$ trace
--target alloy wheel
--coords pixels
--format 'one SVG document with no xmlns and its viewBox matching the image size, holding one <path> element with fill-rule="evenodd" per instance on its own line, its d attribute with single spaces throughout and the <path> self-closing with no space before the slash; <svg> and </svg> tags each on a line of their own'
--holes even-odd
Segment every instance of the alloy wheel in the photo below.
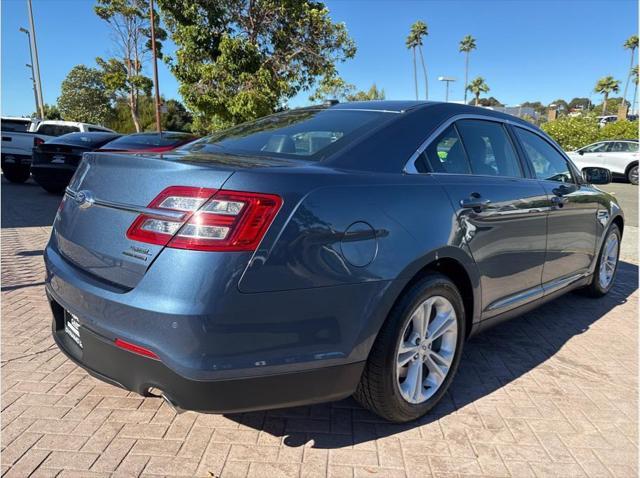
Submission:
<svg viewBox="0 0 640 478">
<path fill-rule="evenodd" d="M 425 300 L 416 308 L 404 327 L 397 350 L 396 363 L 396 380 L 402 396 L 407 402 L 414 404 L 423 403 L 436 393 L 445 380 L 450 369 L 456 352 L 458 328 L 456 312 L 450 301 L 441 296 L 434 296 Z"/>
<path fill-rule="evenodd" d="M 600 261 L 599 278 L 600 285 L 603 289 L 607 289 L 610 285 L 614 276 L 618 260 L 619 240 L 617 234 L 610 234 L 606 241 L 602 251 L 602 256 Z"/>
</svg>

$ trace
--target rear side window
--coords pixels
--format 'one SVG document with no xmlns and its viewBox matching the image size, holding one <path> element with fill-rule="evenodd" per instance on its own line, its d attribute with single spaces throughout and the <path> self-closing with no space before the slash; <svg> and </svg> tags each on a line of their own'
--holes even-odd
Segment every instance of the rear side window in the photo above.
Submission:
<svg viewBox="0 0 640 478">
<path fill-rule="evenodd" d="M 562 182 L 573 182 L 573 177 L 568 163 L 562 155 L 548 142 L 536 134 L 518 127 L 513 127 L 529 160 L 532 164 L 537 178 L 542 180 L 546 180 Z"/>
<path fill-rule="evenodd" d="M 26 119 L 24 120 L 8 120 L 2 119 L 0 123 L 1 129 L 2 131 L 11 132 L 27 132 L 32 121 Z"/>
<path fill-rule="evenodd" d="M 243 155 L 256 155 L 311 160 L 319 160 L 344 147 L 373 128 L 395 115 L 378 111 L 301 109 L 273 115 L 248 123 L 243 124 L 202 139 L 186 148 L 192 151 L 197 151 Z"/>
<path fill-rule="evenodd" d="M 57 137 L 66 134 L 75 132 L 79 132 L 79 127 L 75 126 L 66 125 L 48 124 L 43 124 L 37 129 L 37 133 L 44 135 Z"/>
<path fill-rule="evenodd" d="M 507 133 L 502 124 L 490 121 L 474 120 L 461 120 L 456 123 L 468 156 L 473 174 L 480 175 L 515 177 L 522 177 L 523 175 L 519 160 Z"/>
<path fill-rule="evenodd" d="M 630 142 L 612 142 L 609 151 L 612 152 L 638 152 L 638 144 Z"/>
<path fill-rule="evenodd" d="M 455 126 L 451 125 L 434 141 L 424 151 L 423 156 L 428 165 L 428 170 L 435 173 L 466 174 L 470 174 L 471 170 L 467 160 L 462 142 Z"/>
</svg>

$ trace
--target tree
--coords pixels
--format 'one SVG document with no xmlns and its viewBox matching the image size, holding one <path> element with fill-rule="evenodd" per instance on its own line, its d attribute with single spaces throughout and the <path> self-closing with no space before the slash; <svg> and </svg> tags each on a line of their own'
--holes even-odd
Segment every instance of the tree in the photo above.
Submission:
<svg viewBox="0 0 640 478">
<path fill-rule="evenodd" d="M 468 80 L 469 60 L 469 56 L 471 51 L 476 49 L 476 43 L 474 38 L 470 35 L 466 35 L 460 42 L 459 47 L 459 51 L 465 53 L 465 69 L 464 92 L 464 103 L 467 104 L 467 92 Z"/>
<path fill-rule="evenodd" d="M 52 105 L 46 104 L 43 105 L 44 114 L 44 118 L 39 119 L 52 120 L 61 120 L 62 117 L 58 108 L 55 104 Z M 39 118 L 39 112 L 35 111 L 29 116 L 32 118 Z"/>
<path fill-rule="evenodd" d="M 620 81 L 615 79 L 611 76 L 607 76 L 600 79 L 596 84 L 594 91 L 603 95 L 602 115 L 604 115 L 606 111 L 608 98 L 610 93 L 616 93 L 619 91 L 619 87 Z"/>
<path fill-rule="evenodd" d="M 479 97 L 481 93 L 485 93 L 491 90 L 490 89 L 482 77 L 477 77 L 469 83 L 466 89 L 472 93 L 475 98 L 475 105 L 478 106 L 479 104 Z"/>
<path fill-rule="evenodd" d="M 634 84 L 634 91 L 633 100 L 631 104 L 631 108 L 632 112 L 636 107 L 637 95 L 638 90 L 639 74 L 639 67 L 637 64 L 632 70 L 632 80 Z"/>
<path fill-rule="evenodd" d="M 578 109 L 584 112 L 588 112 L 591 107 L 591 102 L 589 98 L 585 97 L 574 97 L 568 104 L 569 111 Z"/>
<path fill-rule="evenodd" d="M 630 50 L 630 65 L 626 80 L 622 98 L 626 102 L 626 97 L 629 84 L 632 76 L 635 58 L 635 52 L 639 45 L 639 39 L 638 35 L 632 35 L 627 39 L 623 45 L 624 48 Z"/>
<path fill-rule="evenodd" d="M 117 48 L 116 56 L 107 59 L 97 58 L 96 60 L 104 75 L 104 80 L 109 92 L 127 98 L 130 112 L 136 131 L 141 131 L 138 102 L 141 94 L 149 95 L 152 87 L 152 80 L 143 74 L 144 66 L 148 59 L 151 50 L 150 31 L 150 13 L 148 0 L 99 0 L 94 8 L 97 15 L 109 24 L 114 34 L 113 38 Z M 162 41 L 166 39 L 166 32 L 159 26 L 159 17 L 156 16 L 155 34 L 158 56 L 162 59 Z"/>
<path fill-rule="evenodd" d="M 61 84 L 61 93 L 57 101 L 61 116 L 66 120 L 96 124 L 103 124 L 108 118 L 111 112 L 109 95 L 101 72 L 96 69 L 81 65 L 76 65 L 70 71 Z"/>
<path fill-rule="evenodd" d="M 364 101 L 385 100 L 385 93 L 384 89 L 379 89 L 375 83 L 366 91 L 359 91 L 353 94 L 347 96 L 347 101 Z"/>
<path fill-rule="evenodd" d="M 532 102 L 528 101 L 521 103 L 522 108 L 523 107 L 528 107 L 533 108 L 536 113 L 541 116 L 542 116 L 546 115 L 547 111 L 547 107 L 539 101 Z"/>
<path fill-rule="evenodd" d="M 428 83 L 427 70 L 425 64 L 422 48 L 423 42 L 422 38 L 428 35 L 428 30 L 427 26 L 424 22 L 419 20 L 412 25 L 410 32 L 405 42 L 408 49 L 411 49 L 413 54 L 414 80 L 415 85 L 416 101 L 418 97 L 417 71 L 416 64 L 416 49 L 419 51 L 425 84 L 425 99 L 428 99 Z"/>
<path fill-rule="evenodd" d="M 310 101 L 314 101 L 341 100 L 345 100 L 355 92 L 355 85 L 348 83 L 343 79 L 336 75 L 333 76 L 325 76 L 320 82 L 318 87 L 310 97 Z"/>
<path fill-rule="evenodd" d="M 337 77 L 336 64 L 354 56 L 356 49 L 343 23 L 333 23 L 326 8 L 322 3 L 311 0 L 212 1 L 208 0 L 158 0 L 163 18 L 176 46 L 175 58 L 169 61 L 171 70 L 180 83 L 180 92 L 188 108 L 195 113 L 194 128 L 204 131 L 235 124 L 267 115 L 282 107 L 286 101 L 301 91 L 308 91 L 319 79 Z"/>
<path fill-rule="evenodd" d="M 479 105 L 482 106 L 488 107 L 497 106 L 503 106 L 503 104 L 498 100 L 492 96 L 488 98 L 483 98 L 479 100 Z"/>
<path fill-rule="evenodd" d="M 569 109 L 569 105 L 564 99 L 560 98 L 557 99 L 551 102 L 551 104 L 554 104 L 557 111 L 559 112 L 568 113 Z"/>
<path fill-rule="evenodd" d="M 163 117 L 163 129 L 167 131 L 179 131 L 190 132 L 192 119 L 191 115 L 179 101 L 173 99 L 165 100 L 162 97 L 160 102 L 166 106 L 167 110 Z M 116 100 L 111 117 L 105 125 L 106 126 L 116 131 L 127 134 L 137 132 L 131 116 L 127 98 L 121 97 Z M 152 96 L 140 96 L 138 105 L 139 111 L 139 124 L 142 131 L 156 131 L 155 112 L 155 105 Z"/>
<path fill-rule="evenodd" d="M 618 111 L 620 106 L 623 104 L 623 100 L 621 96 L 619 97 L 609 97 L 605 107 L 604 102 L 602 104 L 596 105 L 595 109 L 600 111 L 600 114 L 609 115 L 616 115 Z M 628 108 L 629 106 L 629 101 L 624 101 L 625 106 Z"/>
<path fill-rule="evenodd" d="M 182 103 L 174 99 L 170 99 L 163 103 L 166 108 L 163 121 L 164 125 L 164 130 L 170 131 L 189 132 L 191 131 L 192 119 L 192 115 L 186 109 Z"/>
</svg>

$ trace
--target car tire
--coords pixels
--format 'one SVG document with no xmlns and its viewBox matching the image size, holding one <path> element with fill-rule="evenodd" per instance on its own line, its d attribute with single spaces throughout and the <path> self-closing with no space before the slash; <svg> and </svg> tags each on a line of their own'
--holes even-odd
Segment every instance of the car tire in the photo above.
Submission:
<svg viewBox="0 0 640 478">
<path fill-rule="evenodd" d="M 617 272 L 619 255 L 621 240 L 621 233 L 619 227 L 615 224 L 611 224 L 608 230 L 600 250 L 596 267 L 592 276 L 591 281 L 583 290 L 586 295 L 596 298 L 601 297 L 607 294 L 613 286 Z M 614 249 L 613 254 L 610 248 L 613 244 Z"/>
<path fill-rule="evenodd" d="M 638 164 L 634 164 L 628 171 L 627 174 L 627 178 L 630 183 L 634 185 L 638 185 Z"/>
<path fill-rule="evenodd" d="M 51 183 L 44 181 L 40 181 L 36 180 L 37 183 L 46 191 L 51 194 L 60 195 L 65 192 L 66 186 L 53 183 Z"/>
<path fill-rule="evenodd" d="M 2 166 L 2 172 L 4 176 L 9 182 L 16 183 L 24 183 L 29 179 L 30 175 L 30 170 L 29 166 L 16 166 L 10 167 Z"/>
<path fill-rule="evenodd" d="M 447 390 L 455 374 L 461 358 L 465 335 L 465 313 L 462 298 L 455 284 L 446 276 L 435 273 L 429 273 L 405 292 L 394 306 L 382 327 L 372 347 L 360 382 L 354 395 L 355 399 L 366 408 L 389 421 L 401 423 L 414 420 L 426 414 L 438 403 Z M 455 323 L 446 325 L 447 331 L 432 341 L 426 336 L 433 331 L 432 336 L 437 336 L 437 330 L 431 331 L 430 326 L 437 327 L 436 318 L 443 325 L 446 307 L 450 307 Z M 419 310 L 429 311 L 427 331 L 421 343 L 415 328 L 416 321 L 419 316 Z M 417 342 L 415 354 L 407 345 Z M 409 356 L 413 357 L 407 365 L 399 366 Z M 432 372 L 435 363 L 440 373 Z M 429 384 L 440 381 L 435 387 Z M 441 362 L 437 357 L 446 357 Z M 413 387 L 412 383 L 421 385 Z M 409 379 L 418 376 L 417 380 Z"/>
</svg>

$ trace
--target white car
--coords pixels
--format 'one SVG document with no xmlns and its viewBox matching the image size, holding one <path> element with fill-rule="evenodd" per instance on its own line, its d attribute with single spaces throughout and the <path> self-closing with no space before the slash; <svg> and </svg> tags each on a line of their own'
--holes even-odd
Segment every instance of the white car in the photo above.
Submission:
<svg viewBox="0 0 640 478">
<path fill-rule="evenodd" d="M 638 160 L 640 156 L 639 151 L 638 140 L 611 140 L 609 141 L 602 141 L 591 144 L 577 150 L 567 153 L 577 167 L 581 170 L 586 167 L 602 167 L 610 170 L 613 176 L 623 177 L 636 186 L 638 183 Z"/>
<path fill-rule="evenodd" d="M 50 139 L 64 134 L 76 132 L 114 132 L 102 126 L 84 123 L 55 120 L 47 120 L 41 121 L 36 119 L 13 117 L 2 117 L 0 122 L 2 139 L 1 146 L 1 168 L 4 176 L 7 181 L 21 183 L 29 179 L 32 149 L 36 146 Z"/>
</svg>

